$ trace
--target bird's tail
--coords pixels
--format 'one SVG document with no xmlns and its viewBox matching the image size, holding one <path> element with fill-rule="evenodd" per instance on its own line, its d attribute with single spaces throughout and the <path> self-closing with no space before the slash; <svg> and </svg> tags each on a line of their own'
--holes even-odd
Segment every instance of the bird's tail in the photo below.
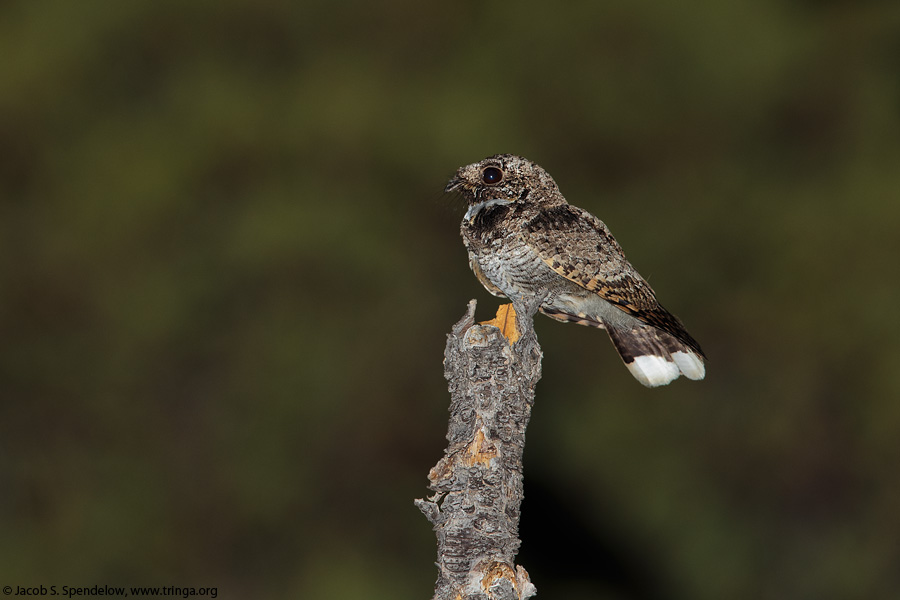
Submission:
<svg viewBox="0 0 900 600">
<path fill-rule="evenodd" d="M 685 343 L 668 333 L 649 325 L 638 325 L 631 328 L 623 328 L 607 323 L 605 327 L 615 347 L 631 373 L 639 382 L 648 387 L 655 387 L 667 384 L 682 375 L 693 380 L 703 379 L 705 375 L 705 367 L 702 355 Z"/>
</svg>

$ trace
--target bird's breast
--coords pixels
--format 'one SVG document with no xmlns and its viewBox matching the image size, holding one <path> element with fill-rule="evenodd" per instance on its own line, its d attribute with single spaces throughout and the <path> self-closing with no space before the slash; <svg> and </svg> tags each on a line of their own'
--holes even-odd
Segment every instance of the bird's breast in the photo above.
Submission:
<svg viewBox="0 0 900 600">
<path fill-rule="evenodd" d="M 510 298 L 521 297 L 538 293 L 558 285 L 561 278 L 546 265 L 535 250 L 525 242 L 513 223 L 498 223 L 489 228 L 479 227 L 477 219 L 470 223 L 463 222 L 462 234 L 473 261 L 477 262 L 483 276 Z"/>
</svg>

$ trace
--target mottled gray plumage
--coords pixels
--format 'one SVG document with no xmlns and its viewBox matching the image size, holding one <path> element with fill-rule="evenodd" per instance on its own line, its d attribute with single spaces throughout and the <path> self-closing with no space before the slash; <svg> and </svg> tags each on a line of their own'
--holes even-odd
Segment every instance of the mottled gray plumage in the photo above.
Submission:
<svg viewBox="0 0 900 600">
<path fill-rule="evenodd" d="M 461 226 L 461 233 L 469 255 L 470 266 L 485 288 L 494 295 L 519 300 L 534 297 L 545 297 L 539 310 L 554 319 L 605 328 L 630 371 L 643 384 L 651 387 L 668 383 L 682 374 L 692 379 L 701 379 L 705 376 L 704 356 L 699 345 L 687 332 L 679 320 L 660 305 L 653 290 L 626 259 L 622 250 L 603 222 L 585 210 L 568 204 L 554 180 L 538 165 L 522 157 L 506 154 L 490 157 L 459 169 L 445 189 L 461 193 L 469 205 Z"/>
</svg>

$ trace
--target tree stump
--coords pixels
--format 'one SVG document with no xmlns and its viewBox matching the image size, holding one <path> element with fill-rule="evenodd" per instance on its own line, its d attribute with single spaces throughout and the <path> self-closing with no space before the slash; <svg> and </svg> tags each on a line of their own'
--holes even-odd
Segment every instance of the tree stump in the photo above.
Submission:
<svg viewBox="0 0 900 600">
<path fill-rule="evenodd" d="M 522 600 L 535 595 L 536 590 L 524 568 L 513 563 L 520 545 L 518 528 L 523 490 L 523 456 L 526 429 L 535 395 L 535 386 L 541 375 L 541 351 L 531 322 L 537 306 L 507 305 L 501 307 L 493 321 L 475 325 L 474 316 L 476 301 L 471 300 L 465 315 L 450 331 L 445 352 L 444 366 L 451 396 L 450 415 L 445 455 L 429 473 L 431 497 L 414 501 L 433 525 L 437 536 L 439 574 L 432 600 Z"/>
</svg>

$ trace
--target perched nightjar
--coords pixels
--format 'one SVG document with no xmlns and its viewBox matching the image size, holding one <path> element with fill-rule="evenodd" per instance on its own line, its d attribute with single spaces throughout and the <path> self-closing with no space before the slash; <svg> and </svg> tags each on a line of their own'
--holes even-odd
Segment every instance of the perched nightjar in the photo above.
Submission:
<svg viewBox="0 0 900 600">
<path fill-rule="evenodd" d="M 550 175 L 538 165 L 520 156 L 501 154 L 460 168 L 445 189 L 461 193 L 469 204 L 460 228 L 472 269 L 486 289 L 494 295 L 517 300 L 538 296 L 545 298 L 538 310 L 551 318 L 605 329 L 630 372 L 643 385 L 653 387 L 667 384 L 682 375 L 697 381 L 705 376 L 704 355 L 699 345 L 685 329 L 680 320 L 661 306 L 654 291 L 625 258 L 623 251 L 603 222 L 583 209 L 568 204 Z"/>
</svg>

